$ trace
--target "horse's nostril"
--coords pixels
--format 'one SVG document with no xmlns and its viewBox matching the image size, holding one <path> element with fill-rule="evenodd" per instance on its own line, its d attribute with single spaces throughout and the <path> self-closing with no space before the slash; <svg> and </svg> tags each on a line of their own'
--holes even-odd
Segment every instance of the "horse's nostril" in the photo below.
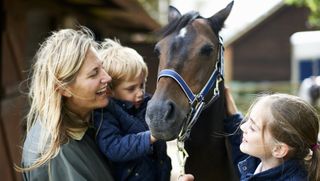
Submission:
<svg viewBox="0 0 320 181">
<path fill-rule="evenodd" d="M 174 102 L 170 100 L 168 100 L 166 104 L 167 104 L 166 107 L 167 105 L 167 110 L 165 114 L 165 120 L 166 120 L 168 121 L 173 119 L 175 114 L 175 107 L 176 107 Z"/>
<path fill-rule="evenodd" d="M 149 121 L 150 124 L 154 124 L 159 125 L 157 124 L 162 124 L 165 122 L 171 122 L 175 120 L 176 116 L 177 113 L 174 111 L 178 110 L 176 109 L 176 105 L 172 100 L 162 101 L 157 101 L 151 100 L 148 104 L 146 115 L 147 120 L 146 118 L 147 123 Z"/>
</svg>

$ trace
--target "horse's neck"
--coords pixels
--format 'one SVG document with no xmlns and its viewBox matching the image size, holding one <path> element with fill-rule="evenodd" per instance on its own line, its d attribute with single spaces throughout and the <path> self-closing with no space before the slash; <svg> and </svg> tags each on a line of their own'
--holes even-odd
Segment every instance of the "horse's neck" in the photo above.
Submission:
<svg viewBox="0 0 320 181">
<path fill-rule="evenodd" d="M 227 144 L 224 130 L 223 121 L 226 115 L 224 99 L 224 92 L 219 92 L 221 93 L 218 99 L 213 103 L 206 108 L 201 114 L 197 122 L 192 129 L 190 137 L 186 142 L 186 149 L 189 154 L 186 164 L 186 173 L 193 173 L 198 180 L 237 180 L 233 165 L 231 159 L 230 155 L 227 150 Z"/>
<path fill-rule="evenodd" d="M 208 106 L 202 113 L 199 118 L 200 120 L 201 118 L 201 123 L 199 124 L 203 124 L 204 128 L 205 128 L 213 130 L 219 130 L 219 131 L 223 129 L 223 120 L 225 117 L 226 112 L 225 109 L 224 97 L 221 97 L 221 94 L 220 97 L 214 102 L 209 105 Z"/>
<path fill-rule="evenodd" d="M 215 135 L 220 135 L 224 133 L 223 122 L 224 119 L 226 114 L 225 107 L 224 99 L 224 95 L 222 92 L 217 100 L 216 100 L 206 107 L 200 115 L 191 132 L 190 139 L 191 139 L 200 143 L 206 141 L 211 135 L 211 137 Z"/>
</svg>

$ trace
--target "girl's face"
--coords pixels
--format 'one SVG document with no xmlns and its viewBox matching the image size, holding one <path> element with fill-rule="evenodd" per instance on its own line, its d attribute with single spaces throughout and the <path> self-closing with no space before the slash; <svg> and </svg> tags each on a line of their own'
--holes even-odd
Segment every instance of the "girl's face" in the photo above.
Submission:
<svg viewBox="0 0 320 181">
<path fill-rule="evenodd" d="M 264 125 L 268 122 L 268 112 L 267 114 L 268 109 L 266 108 L 270 105 L 264 100 L 260 100 L 252 109 L 248 118 L 240 127 L 240 128 L 243 132 L 243 137 L 242 142 L 240 146 L 240 150 L 244 153 L 262 159 L 267 159 L 272 157 L 272 150 L 274 147 L 276 143 L 271 135 Z"/>
<path fill-rule="evenodd" d="M 143 101 L 144 94 L 145 88 L 145 77 L 143 74 L 139 74 L 141 75 L 132 80 L 128 81 L 124 81 L 118 84 L 113 90 L 113 97 L 120 100 L 132 102 L 134 104 L 135 108 L 139 108 Z"/>
<path fill-rule="evenodd" d="M 74 82 L 69 85 L 68 88 L 70 95 L 65 95 L 66 99 L 66 103 L 69 109 L 74 112 L 81 116 L 85 116 L 94 109 L 103 107 L 107 105 L 109 101 L 108 97 L 111 93 L 108 87 L 108 83 L 111 81 L 111 77 L 104 71 L 101 60 L 98 58 L 96 50 L 94 48 L 90 48 L 87 53 L 84 62 L 79 71 Z"/>
</svg>

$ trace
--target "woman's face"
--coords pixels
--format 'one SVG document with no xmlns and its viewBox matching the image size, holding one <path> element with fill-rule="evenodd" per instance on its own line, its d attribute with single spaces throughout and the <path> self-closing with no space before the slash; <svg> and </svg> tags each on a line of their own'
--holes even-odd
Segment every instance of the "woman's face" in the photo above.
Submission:
<svg viewBox="0 0 320 181">
<path fill-rule="evenodd" d="M 262 159 L 267 159 L 271 157 L 272 155 L 272 150 L 276 143 L 273 138 L 272 136 L 266 128 L 263 129 L 264 121 L 268 121 L 266 110 L 266 107 L 268 107 L 268 104 L 263 100 L 261 100 L 253 107 L 247 120 L 240 127 L 240 128 L 243 132 L 243 137 L 242 142 L 240 146 L 240 150 L 244 153 Z"/>
<path fill-rule="evenodd" d="M 98 58 L 96 50 L 94 48 L 90 48 L 87 53 L 84 62 L 79 71 L 74 82 L 69 85 L 67 89 L 69 90 L 70 95 L 65 96 L 68 109 L 81 116 L 87 116 L 93 109 L 98 108 L 104 107 L 108 104 L 111 93 L 108 84 L 111 80 L 111 77 L 107 74 L 103 68 L 101 60 Z"/>
</svg>

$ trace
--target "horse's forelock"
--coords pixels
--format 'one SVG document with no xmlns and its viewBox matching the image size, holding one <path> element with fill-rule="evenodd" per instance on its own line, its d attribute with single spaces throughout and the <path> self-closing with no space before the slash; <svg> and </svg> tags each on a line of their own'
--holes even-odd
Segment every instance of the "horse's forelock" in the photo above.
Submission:
<svg viewBox="0 0 320 181">
<path fill-rule="evenodd" d="M 202 18 L 204 17 L 200 16 L 198 12 L 192 11 L 182 16 L 181 18 L 174 20 L 167 25 L 163 28 L 160 30 L 159 34 L 162 38 L 171 34 L 174 32 L 180 31 L 183 28 L 189 24 L 194 20 L 198 18 Z"/>
</svg>

